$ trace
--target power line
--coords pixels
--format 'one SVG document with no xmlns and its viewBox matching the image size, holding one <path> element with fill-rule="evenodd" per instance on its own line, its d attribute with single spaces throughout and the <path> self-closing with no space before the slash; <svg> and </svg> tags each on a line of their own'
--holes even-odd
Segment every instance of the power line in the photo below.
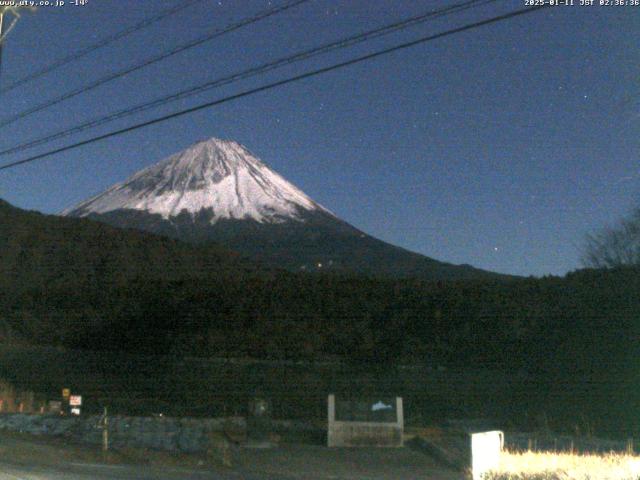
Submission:
<svg viewBox="0 0 640 480">
<path fill-rule="evenodd" d="M 82 49 L 77 52 L 61 58 L 40 69 L 17 80 L 0 90 L 0 95 L 41 77 L 85 56 L 116 41 L 180 12 L 194 4 L 202 2 L 204 0 L 189 0 L 191 1 L 181 2 L 172 8 L 163 11 L 156 15 L 146 19 L 114 34 L 106 37 L 93 44 Z"/>
<path fill-rule="evenodd" d="M 541 5 L 517 10 L 512 12 L 469 24 L 398 45 L 332 65 L 304 73 L 216 100 L 127 127 L 40 154 L 0 166 L 0 170 L 4 170 L 45 158 L 60 153 L 149 126 L 222 104 L 248 96 L 319 75 L 376 58 L 390 53 L 408 48 L 434 40 L 527 14 L 549 7 L 549 5 Z"/>
<path fill-rule="evenodd" d="M 68 92 L 48 101 L 14 115 L 6 118 L 0 121 L 0 127 L 4 127 L 28 116 L 46 109 L 76 96 L 94 89 L 105 84 L 185 51 L 205 43 L 221 36 L 239 29 L 292 8 L 309 1 L 310 0 L 293 0 L 283 5 L 262 11 L 255 15 L 230 25 L 222 29 L 217 29 L 203 37 L 179 46 L 149 58 L 142 62 L 113 73 L 107 75 L 91 83 Z"/>
<path fill-rule="evenodd" d="M 269 62 L 225 77 L 215 79 L 191 88 L 109 114 L 89 121 L 77 126 L 59 131 L 41 138 L 29 141 L 1 151 L 0 155 L 15 153 L 62 138 L 138 113 L 204 92 L 208 90 L 240 81 L 288 65 L 339 49 L 345 48 L 407 28 L 421 24 L 429 20 L 498 1 L 499 0 L 469 0 L 439 10 L 430 10 L 426 13 L 332 42 Z"/>
</svg>

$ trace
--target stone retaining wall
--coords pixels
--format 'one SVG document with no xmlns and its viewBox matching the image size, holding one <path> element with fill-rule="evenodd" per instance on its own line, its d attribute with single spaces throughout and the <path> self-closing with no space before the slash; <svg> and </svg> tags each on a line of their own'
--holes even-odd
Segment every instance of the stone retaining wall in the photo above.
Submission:
<svg viewBox="0 0 640 480">
<path fill-rule="evenodd" d="M 141 417 L 109 416 L 109 442 L 112 447 L 134 447 L 190 453 L 206 451 L 210 445 L 212 433 L 219 432 L 219 438 L 223 438 L 223 432 L 230 428 L 236 432 L 246 430 L 246 424 L 243 418 L 222 419 L 218 418 L 202 418 Z M 51 415 L 3 414 L 0 417 L 0 429 L 40 435 L 49 435 L 70 438 L 83 443 L 100 445 L 102 441 L 102 431 L 99 426 L 100 416 L 87 416 L 75 417 Z"/>
</svg>

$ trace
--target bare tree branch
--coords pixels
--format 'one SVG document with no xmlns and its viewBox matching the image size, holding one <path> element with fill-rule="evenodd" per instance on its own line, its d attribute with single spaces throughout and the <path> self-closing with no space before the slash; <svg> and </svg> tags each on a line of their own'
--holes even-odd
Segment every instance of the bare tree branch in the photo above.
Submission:
<svg viewBox="0 0 640 480">
<path fill-rule="evenodd" d="M 594 268 L 614 268 L 624 266 L 640 266 L 640 208 L 636 208 L 629 216 L 624 218 L 613 227 L 607 227 L 593 234 L 587 234 L 583 251 L 582 262 L 584 266 Z"/>
</svg>

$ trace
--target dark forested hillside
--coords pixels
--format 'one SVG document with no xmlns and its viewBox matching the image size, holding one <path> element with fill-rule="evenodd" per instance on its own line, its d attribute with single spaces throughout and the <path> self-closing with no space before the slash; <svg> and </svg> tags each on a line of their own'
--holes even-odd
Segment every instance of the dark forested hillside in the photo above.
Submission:
<svg viewBox="0 0 640 480">
<path fill-rule="evenodd" d="M 265 271 L 218 247 L 199 248 L 138 232 L 119 230 L 88 220 L 68 219 L 25 212 L 0 204 L 0 335 L 5 344 L 34 344 L 86 349 L 188 356 L 307 360 L 339 359 L 377 369 L 402 364 L 432 366 L 445 365 L 456 371 L 502 371 L 525 382 L 536 377 L 535 398 L 513 392 L 513 402 L 528 411 L 543 411 L 562 425 L 573 425 L 584 415 L 620 432 L 637 431 L 637 406 L 640 401 L 637 360 L 640 356 L 640 268 L 577 271 L 563 278 L 436 282 Z M 491 384 L 482 391 L 492 392 Z"/>
<path fill-rule="evenodd" d="M 0 206 L 0 316 L 5 337 L 22 341 L 82 348 L 139 351 L 188 355 L 312 359 L 337 357 L 363 361 L 495 365 L 508 369 L 589 371 L 626 364 L 635 346 L 640 324 L 640 277 L 638 269 L 585 270 L 560 278 L 440 282 L 368 279 L 363 277 L 313 275 L 261 270 L 218 247 L 197 248 L 139 232 L 120 230 L 86 220 L 61 218 L 20 211 L 5 204 Z"/>
<path fill-rule="evenodd" d="M 97 306 L 110 302 L 105 291 L 116 288 L 126 291 L 130 283 L 136 280 L 174 281 L 185 278 L 209 278 L 240 277 L 258 269 L 257 265 L 246 262 L 235 253 L 214 245 L 196 248 L 176 241 L 140 232 L 123 230 L 82 219 L 65 218 L 20 210 L 0 200 L 0 298 L 3 335 L 33 341 L 59 342 L 67 329 L 77 329 L 79 325 L 94 325 L 101 316 Z"/>
<path fill-rule="evenodd" d="M 95 348 L 95 337 L 103 348 L 171 352 L 189 355 L 303 359 L 320 359 L 328 356 L 381 363 L 414 362 L 432 364 L 500 366 L 508 370 L 547 371 L 565 370 L 588 371 L 624 364 L 635 343 L 640 302 L 635 292 L 640 291 L 638 270 L 611 272 L 581 272 L 564 279 L 525 280 L 509 284 L 464 282 L 438 284 L 282 274 L 267 278 L 188 280 L 173 282 L 137 280 L 126 286 L 109 289 L 95 306 L 104 316 L 99 330 L 89 329 L 83 339 L 77 331 L 66 338 L 66 345 Z M 63 309 L 58 313 L 64 317 L 68 313 Z"/>
<path fill-rule="evenodd" d="M 39 285 L 47 286 L 97 284 L 118 284 L 137 277 L 172 279 L 217 274 L 256 267 L 241 260 L 237 254 L 214 244 L 198 249 L 176 241 L 136 231 L 119 229 L 87 220 L 46 215 L 20 210 L 0 200 L 0 282 L 11 280 L 12 288 L 31 289 Z M 16 286 L 14 280 L 24 280 Z"/>
</svg>

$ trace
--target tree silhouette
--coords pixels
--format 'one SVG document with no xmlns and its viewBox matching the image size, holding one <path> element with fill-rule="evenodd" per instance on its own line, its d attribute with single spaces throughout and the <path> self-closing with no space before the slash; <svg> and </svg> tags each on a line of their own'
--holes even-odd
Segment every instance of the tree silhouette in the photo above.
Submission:
<svg viewBox="0 0 640 480">
<path fill-rule="evenodd" d="M 640 208 L 635 208 L 630 215 L 624 218 L 612 227 L 606 227 L 595 233 L 587 235 L 582 260 L 583 264 L 587 267 L 598 268 L 614 268 L 626 266 L 640 266 Z"/>
</svg>

